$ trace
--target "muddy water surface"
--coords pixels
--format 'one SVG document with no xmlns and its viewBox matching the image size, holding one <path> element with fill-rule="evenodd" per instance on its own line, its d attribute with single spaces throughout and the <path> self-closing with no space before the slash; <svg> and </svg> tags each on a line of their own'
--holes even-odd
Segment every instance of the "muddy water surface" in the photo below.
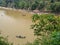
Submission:
<svg viewBox="0 0 60 45">
<path fill-rule="evenodd" d="M 3 36 L 8 36 L 8 38 L 9 42 L 13 42 L 14 44 L 15 45 L 19 45 L 17 44 L 23 45 L 28 42 L 32 42 L 34 39 L 34 34 L 32 29 L 30 29 L 30 25 L 32 24 L 31 18 L 31 14 L 29 13 L 27 13 L 22 11 L 18 12 L 20 11 L 7 10 L 0 10 L 0 30 Z M 22 39 L 20 38 L 16 38 L 17 35 L 25 36 L 27 38 Z"/>
</svg>

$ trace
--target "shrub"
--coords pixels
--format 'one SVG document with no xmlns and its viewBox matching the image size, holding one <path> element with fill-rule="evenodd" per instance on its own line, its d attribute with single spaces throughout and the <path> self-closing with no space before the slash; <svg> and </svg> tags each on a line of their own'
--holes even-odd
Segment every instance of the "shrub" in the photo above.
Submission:
<svg viewBox="0 0 60 45">
<path fill-rule="evenodd" d="M 60 45 L 60 16 L 56 16 L 53 14 L 45 14 L 37 15 L 39 14 L 34 14 L 32 17 L 33 26 L 32 24 L 31 27 L 32 25 L 32 29 L 34 29 L 34 33 L 37 37 L 34 41 L 33 43 L 29 43 L 32 45 Z M 28 44 L 28 45 L 29 45 L 29 44 Z"/>
<path fill-rule="evenodd" d="M 60 45 L 60 31 L 57 32 L 55 31 L 53 32 L 51 32 L 53 33 L 49 35 L 49 37 L 44 36 L 42 37 L 43 39 L 41 41 L 41 45 Z"/>
<path fill-rule="evenodd" d="M 60 31 L 58 32 L 55 31 L 51 34 L 50 45 L 60 45 Z"/>
<path fill-rule="evenodd" d="M 60 29 L 60 16 L 56 16 L 52 14 L 41 14 L 43 15 L 34 14 L 32 18 L 33 22 L 32 29 L 34 29 L 34 34 L 37 35 L 41 35 L 41 32 L 50 33 L 56 30 L 57 31 L 59 31 Z"/>
</svg>

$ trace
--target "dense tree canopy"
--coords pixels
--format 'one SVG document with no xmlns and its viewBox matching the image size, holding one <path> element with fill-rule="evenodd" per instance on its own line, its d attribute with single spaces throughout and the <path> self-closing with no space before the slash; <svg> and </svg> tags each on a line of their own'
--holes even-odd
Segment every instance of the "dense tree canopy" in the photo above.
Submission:
<svg viewBox="0 0 60 45">
<path fill-rule="evenodd" d="M 54 2 L 56 3 L 52 3 L 50 6 L 50 9 L 55 12 L 60 12 L 60 2 Z"/>
<path fill-rule="evenodd" d="M 45 8 L 48 12 L 47 7 L 49 7 L 49 10 L 55 11 L 56 13 L 56 11 L 60 12 L 60 0 L 0 0 L 0 6 L 10 7 L 13 8 L 13 7 L 17 9 L 25 9 L 29 10 L 27 9 L 31 10 L 35 10 L 36 9 L 41 10 L 45 10 Z"/>
</svg>

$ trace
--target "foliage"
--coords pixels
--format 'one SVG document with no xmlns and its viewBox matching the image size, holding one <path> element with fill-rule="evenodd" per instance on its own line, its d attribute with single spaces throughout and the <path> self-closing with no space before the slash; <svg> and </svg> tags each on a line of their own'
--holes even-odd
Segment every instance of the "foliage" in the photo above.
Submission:
<svg viewBox="0 0 60 45">
<path fill-rule="evenodd" d="M 57 32 L 55 31 L 51 33 L 48 37 L 44 36 L 41 38 L 43 38 L 40 43 L 42 44 L 40 45 L 60 45 L 60 31 Z"/>
<path fill-rule="evenodd" d="M 50 32 L 57 30 L 55 31 L 59 31 L 60 29 L 60 16 L 55 16 L 52 14 L 41 14 L 43 15 L 34 14 L 32 17 L 33 25 L 31 25 L 32 29 L 34 29 L 34 30 L 35 35 L 39 36 L 37 35 L 42 35 L 41 31 L 42 32 L 46 32 L 42 34 L 49 33 L 47 34 L 52 33 Z"/>
<path fill-rule="evenodd" d="M 51 3 L 54 3 L 55 1 L 56 0 L 51 0 Z"/>
<path fill-rule="evenodd" d="M 39 39 L 35 39 L 33 43 L 33 45 L 40 45 L 40 40 Z"/>
<path fill-rule="evenodd" d="M 52 3 L 50 6 L 51 10 L 55 12 L 60 12 L 60 2 L 54 2 L 56 3 Z"/>
<path fill-rule="evenodd" d="M 36 1 L 32 4 L 32 5 L 31 9 L 34 10 L 36 9 L 39 3 Z"/>
<path fill-rule="evenodd" d="M 6 2 L 5 4 L 5 0 L 0 0 L 0 6 L 5 6 Z"/>
<path fill-rule="evenodd" d="M 45 6 L 45 2 L 43 1 L 37 2 L 39 1 L 35 1 L 32 5 L 31 9 L 33 10 L 37 9 L 42 10 Z"/>
<path fill-rule="evenodd" d="M 14 45 L 12 43 L 10 44 L 7 39 L 7 38 L 2 37 L 0 33 L 0 45 Z"/>
<path fill-rule="evenodd" d="M 50 43 L 52 43 L 49 45 L 60 45 L 60 31 L 58 32 L 54 31 L 51 35 Z"/>
<path fill-rule="evenodd" d="M 21 1 L 17 0 L 19 1 L 15 0 L 14 0 L 13 4 L 14 2 L 14 7 L 17 8 L 19 8 L 19 2 Z M 7 7 L 8 7 L 8 6 L 7 5 Z"/>
<path fill-rule="evenodd" d="M 19 2 L 19 6 L 22 10 L 24 8 L 25 4 L 25 2 L 21 1 L 23 2 Z"/>
<path fill-rule="evenodd" d="M 44 1 L 40 1 L 38 8 L 39 10 L 43 10 L 45 8 L 46 4 L 46 2 Z"/>
<path fill-rule="evenodd" d="M 32 23 L 33 21 L 32 29 L 34 29 L 34 32 L 36 36 L 37 34 L 37 38 L 33 43 L 33 45 L 60 45 L 60 16 L 56 16 L 53 14 L 41 14 L 43 15 L 34 14 L 32 17 Z"/>
<path fill-rule="evenodd" d="M 0 0 L 0 6 L 10 7 L 13 8 L 13 7 L 17 9 L 25 9 L 29 10 L 27 9 L 31 10 L 35 10 L 36 9 L 41 10 L 45 10 L 46 9 L 47 11 L 47 6 L 48 8 L 49 6 L 52 11 L 56 11 L 60 12 L 60 0 Z M 58 3 L 57 4 L 57 2 L 58 2 Z"/>
<path fill-rule="evenodd" d="M 28 42 L 24 45 L 34 45 L 32 43 Z"/>
<path fill-rule="evenodd" d="M 27 42 L 26 45 L 40 45 L 40 43 L 38 39 L 35 39 L 33 43 L 31 43 Z"/>
</svg>

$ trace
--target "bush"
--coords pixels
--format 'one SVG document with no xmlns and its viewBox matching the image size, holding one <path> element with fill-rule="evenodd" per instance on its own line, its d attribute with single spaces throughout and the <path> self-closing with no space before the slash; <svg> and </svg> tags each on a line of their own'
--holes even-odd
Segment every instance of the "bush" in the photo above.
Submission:
<svg viewBox="0 0 60 45">
<path fill-rule="evenodd" d="M 32 29 L 34 29 L 34 33 L 37 37 L 34 41 L 33 43 L 29 43 L 32 45 L 60 45 L 60 16 L 56 16 L 52 14 L 41 14 L 43 15 L 34 14 L 32 17 L 33 26 L 32 24 L 31 27 L 32 25 Z M 29 45 L 29 44 L 28 44 L 28 45 Z"/>
<path fill-rule="evenodd" d="M 50 33 L 56 30 L 56 31 L 60 31 L 60 16 L 56 16 L 52 14 L 44 14 L 40 15 L 37 14 L 33 15 L 32 20 L 34 24 L 32 25 L 32 29 L 34 29 L 35 36 L 36 35 L 41 35 L 41 32 L 45 32 L 46 34 L 46 32 L 49 33 Z"/>
<path fill-rule="evenodd" d="M 33 43 L 28 43 L 25 45 L 60 45 L 60 31 L 55 32 L 57 31 L 52 32 L 49 36 L 42 36 L 42 39 L 35 39 Z"/>
<path fill-rule="evenodd" d="M 50 45 L 60 45 L 60 31 L 58 32 L 55 31 L 51 34 Z"/>
<path fill-rule="evenodd" d="M 60 31 L 58 32 L 54 31 L 54 33 L 53 31 L 51 35 L 48 36 L 50 37 L 44 37 L 46 36 L 42 37 L 43 39 L 41 41 L 41 45 L 60 45 Z"/>
<path fill-rule="evenodd" d="M 29 42 L 24 45 L 40 45 L 40 43 L 38 39 L 35 39 L 33 43 L 29 43 Z"/>
</svg>

